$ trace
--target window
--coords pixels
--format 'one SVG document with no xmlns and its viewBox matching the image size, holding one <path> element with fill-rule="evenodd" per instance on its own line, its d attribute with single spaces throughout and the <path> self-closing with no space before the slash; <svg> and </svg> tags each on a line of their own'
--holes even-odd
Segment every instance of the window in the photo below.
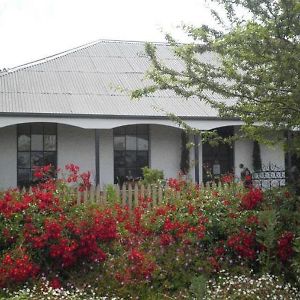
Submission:
<svg viewBox="0 0 300 300">
<path fill-rule="evenodd" d="M 234 165 L 233 153 L 233 149 L 230 145 L 221 143 L 214 147 L 206 143 L 202 145 L 203 157 L 203 181 L 206 182 L 211 180 L 214 178 L 218 178 L 221 174 L 225 174 L 229 172 L 232 173 Z M 222 127 L 216 129 L 218 133 L 221 137 L 228 137 L 233 135 L 233 126 L 228 126 L 226 127 Z"/>
<path fill-rule="evenodd" d="M 57 128 L 56 124 L 48 123 L 33 123 L 29 124 L 21 124 L 17 126 L 17 182 L 18 186 L 27 186 L 34 182 L 33 173 L 35 166 L 42 166 L 51 164 L 56 167 L 57 163 Z"/>
<path fill-rule="evenodd" d="M 114 179 L 115 183 L 122 183 L 127 180 L 136 179 L 142 177 L 142 172 L 141 168 L 149 165 L 149 129 L 148 125 L 131 125 L 129 126 L 125 126 L 119 127 L 114 129 Z"/>
</svg>

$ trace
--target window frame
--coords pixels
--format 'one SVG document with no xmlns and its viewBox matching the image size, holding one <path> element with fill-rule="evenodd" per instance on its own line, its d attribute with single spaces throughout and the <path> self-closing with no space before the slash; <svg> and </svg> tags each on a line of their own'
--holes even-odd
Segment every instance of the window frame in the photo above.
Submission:
<svg viewBox="0 0 300 300">
<path fill-rule="evenodd" d="M 16 137 L 16 142 L 17 154 L 16 152 L 17 160 L 16 166 L 17 182 L 17 186 L 23 187 L 23 186 L 27 187 L 34 183 L 34 179 L 32 178 L 33 168 L 32 160 L 33 152 L 42 152 L 42 160 L 44 161 L 45 157 L 45 153 L 54 153 L 54 167 L 57 168 L 57 153 L 58 149 L 57 128 L 57 123 L 39 122 L 34 123 L 25 123 L 17 124 Z M 38 125 L 42 127 L 42 150 L 32 150 L 32 135 L 34 135 L 33 127 Z M 29 138 L 30 136 L 29 145 L 29 150 L 19 150 L 19 137 L 22 133 L 21 126 L 29 126 Z M 55 138 L 55 150 L 45 150 L 45 136 L 54 134 Z M 19 153 L 29 153 L 29 167 L 19 167 Z M 28 183 L 24 184 L 24 181 L 20 182 L 19 174 L 19 170 L 30 170 L 30 174 Z M 46 129 L 45 129 L 47 125 L 51 125 L 54 133 L 49 134 L 45 133 Z"/>
<path fill-rule="evenodd" d="M 150 126 L 147 124 L 135 124 L 131 125 L 127 125 L 113 128 L 113 161 L 114 183 L 122 183 L 127 180 L 119 180 L 116 178 L 123 178 L 115 174 L 118 169 L 125 169 L 125 174 L 124 178 L 128 177 L 128 170 L 132 169 L 136 172 L 145 166 L 149 167 L 150 163 Z M 135 141 L 135 149 L 133 150 L 126 149 L 127 141 L 127 136 L 134 136 L 130 132 L 134 128 L 135 135 L 134 133 Z M 124 138 L 124 150 L 119 150 L 115 149 L 115 137 L 120 137 Z M 147 143 L 147 150 L 139 150 L 139 141 L 138 137 L 146 137 Z M 128 152 L 130 153 L 135 152 L 135 160 L 134 164 L 130 164 L 126 161 L 127 153 Z M 139 152 L 147 153 L 146 156 L 146 164 L 138 164 Z M 117 151 L 123 160 L 124 167 L 116 166 L 116 155 Z M 145 126 L 146 130 L 145 129 L 146 133 L 139 133 L 139 126 Z M 133 176 L 132 181 L 143 177 L 135 177 Z M 117 130 L 121 131 L 120 133 L 116 133 Z"/>
</svg>

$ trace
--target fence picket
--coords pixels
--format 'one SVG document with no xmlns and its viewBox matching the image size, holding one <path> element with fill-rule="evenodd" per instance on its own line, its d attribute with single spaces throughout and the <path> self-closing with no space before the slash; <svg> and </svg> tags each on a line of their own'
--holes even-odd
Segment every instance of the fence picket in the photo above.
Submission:
<svg viewBox="0 0 300 300">
<path fill-rule="evenodd" d="M 77 205 L 80 205 L 81 203 L 81 198 L 82 200 L 81 193 L 79 190 L 79 189 L 76 189 L 77 199 Z"/>
<path fill-rule="evenodd" d="M 158 201 L 157 202 L 159 206 L 162 202 L 163 200 L 163 190 L 161 185 L 160 184 L 158 191 Z"/>
<path fill-rule="evenodd" d="M 138 206 L 139 202 L 139 197 L 152 198 L 152 202 L 149 206 L 153 206 L 161 205 L 165 201 L 170 202 L 175 201 L 179 201 L 182 196 L 181 191 L 177 191 L 169 187 L 165 187 L 152 185 L 149 184 L 146 186 L 143 184 L 134 183 L 136 184 L 134 186 L 130 184 L 127 187 L 124 183 L 120 189 L 119 185 L 115 185 L 115 192 L 114 196 L 117 199 L 110 199 L 116 201 L 120 203 L 124 206 L 128 205 L 129 209 L 132 209 Z M 82 192 L 78 188 L 73 190 L 76 198 L 76 200 L 78 205 L 82 203 L 87 203 L 89 202 L 104 205 L 108 203 L 108 193 L 107 189 L 102 190 L 98 184 L 97 186 L 91 186 L 90 189 Z M 220 192 L 225 192 L 230 189 L 230 185 L 225 183 L 225 184 L 218 183 L 218 184 L 206 182 L 208 183 L 201 185 L 199 192 L 199 199 L 214 190 Z M 243 189 L 243 185 L 237 183 L 236 187 L 238 191 Z M 26 193 L 26 189 L 21 189 L 22 193 Z M 30 188 L 28 192 L 32 191 Z"/>
<path fill-rule="evenodd" d="M 85 204 L 88 200 L 88 190 L 85 190 L 83 193 L 83 200 Z"/>
<path fill-rule="evenodd" d="M 106 205 L 107 203 L 107 190 L 105 189 L 102 194 L 102 201 L 101 201 L 103 205 Z"/>
<path fill-rule="evenodd" d="M 137 207 L 138 205 L 139 191 L 139 187 L 137 183 L 136 183 L 134 187 L 134 207 Z"/>
<path fill-rule="evenodd" d="M 152 187 L 152 199 L 153 207 L 157 206 L 157 187 L 158 186 L 154 185 Z"/>
<path fill-rule="evenodd" d="M 97 203 L 101 203 L 101 190 L 100 185 L 97 185 L 96 187 L 95 194 L 96 194 L 95 198 L 95 202 Z"/>
<path fill-rule="evenodd" d="M 114 200 L 119 200 L 120 198 L 120 187 L 117 183 L 115 186 L 116 196 L 117 199 Z"/>
<path fill-rule="evenodd" d="M 127 198 L 126 200 L 127 197 L 126 196 L 126 186 L 127 185 L 123 184 L 121 193 L 122 205 L 125 207 L 127 203 L 126 202 Z"/>
<path fill-rule="evenodd" d="M 132 186 L 133 185 L 129 184 L 128 189 L 128 206 L 131 211 L 133 206 L 132 203 L 133 205 L 132 201 L 133 202 L 132 200 L 133 196 L 132 198 L 133 194 Z"/>
<path fill-rule="evenodd" d="M 88 192 L 89 192 L 89 193 L 88 197 L 90 202 L 93 203 L 95 202 L 95 186 L 91 186 Z"/>
<path fill-rule="evenodd" d="M 152 185 L 148 184 L 146 190 L 146 196 L 147 198 L 151 198 L 151 186 Z"/>
<path fill-rule="evenodd" d="M 143 183 L 141 186 L 140 193 L 140 195 L 143 199 L 145 196 L 145 187 Z"/>
</svg>

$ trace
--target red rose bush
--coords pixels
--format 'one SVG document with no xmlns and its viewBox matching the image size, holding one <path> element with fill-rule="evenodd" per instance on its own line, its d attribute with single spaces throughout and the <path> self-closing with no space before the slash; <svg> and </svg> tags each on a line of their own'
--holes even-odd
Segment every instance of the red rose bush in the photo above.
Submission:
<svg viewBox="0 0 300 300">
<path fill-rule="evenodd" d="M 167 181 L 168 189 L 181 197 L 169 198 L 159 205 L 154 205 L 151 198 L 140 197 L 138 204 L 131 210 L 117 202 L 104 205 L 84 203 L 77 203 L 77 193 L 75 187 L 81 191 L 89 189 L 91 185 L 89 172 L 81 173 L 77 165 L 69 164 L 65 169 L 63 176 L 53 177 L 53 167 L 47 166 L 35 170 L 36 184 L 28 190 L 10 189 L 0 194 L 0 286 L 10 288 L 26 282 L 39 282 L 40 278 L 46 278 L 54 289 L 72 284 L 86 285 L 84 272 L 93 278 L 93 284 L 106 294 L 119 294 L 125 297 L 149 288 L 169 293 L 181 290 L 187 291 L 194 277 L 200 276 L 213 277 L 222 270 L 226 270 L 232 274 L 253 270 L 257 272 L 266 271 L 286 276 L 287 280 L 297 280 L 297 265 L 293 263 L 300 258 L 294 247 L 299 237 L 299 214 L 296 208 L 287 218 L 287 211 L 291 212 L 290 207 L 295 207 L 293 195 L 285 191 L 263 192 L 258 189 L 245 189 L 239 184 L 223 182 L 224 189 L 204 188 L 181 179 L 171 179 Z"/>
</svg>

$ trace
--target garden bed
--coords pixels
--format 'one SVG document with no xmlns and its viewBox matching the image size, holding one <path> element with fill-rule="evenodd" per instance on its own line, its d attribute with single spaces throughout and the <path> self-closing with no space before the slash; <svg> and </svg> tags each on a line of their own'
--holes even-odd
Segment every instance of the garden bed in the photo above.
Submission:
<svg viewBox="0 0 300 300">
<path fill-rule="evenodd" d="M 151 206 L 152 198 L 139 197 L 138 206 L 131 210 L 119 199 L 101 206 L 91 203 L 77 204 L 77 196 L 70 184 L 79 185 L 82 191 L 90 187 L 88 173 L 80 174 L 78 168 L 73 165 L 68 167 L 69 174 L 64 180 L 47 178 L 47 168 L 38 171 L 42 181 L 28 192 L 22 192 L 17 189 L 3 192 L 0 199 L 0 281 L 3 299 L 42 299 L 41 295 L 55 299 L 113 299 L 165 299 L 232 299 L 257 299 L 256 295 L 268 299 L 275 291 L 285 299 L 299 299 L 300 272 L 299 205 L 297 198 L 286 189 L 263 192 L 257 189 L 240 189 L 232 182 L 227 188 L 202 190 L 199 186 L 172 178 L 170 187 L 180 191 L 180 197 L 170 198 L 156 206 Z M 245 290 L 246 294 L 238 294 L 238 289 Z"/>
</svg>

